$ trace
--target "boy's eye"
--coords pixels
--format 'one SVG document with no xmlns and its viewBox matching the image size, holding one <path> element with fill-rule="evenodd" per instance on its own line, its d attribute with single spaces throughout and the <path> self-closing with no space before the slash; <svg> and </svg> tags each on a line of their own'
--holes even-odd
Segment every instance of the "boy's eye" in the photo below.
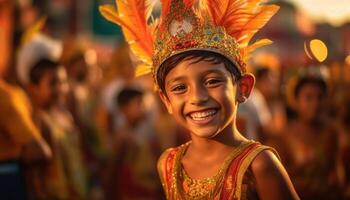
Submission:
<svg viewBox="0 0 350 200">
<path fill-rule="evenodd" d="M 219 79 L 209 79 L 205 81 L 205 85 L 213 87 L 218 85 L 223 81 Z"/>
<path fill-rule="evenodd" d="M 176 94 L 182 93 L 186 90 L 186 86 L 181 84 L 182 85 L 177 85 L 172 88 L 171 91 Z"/>
</svg>

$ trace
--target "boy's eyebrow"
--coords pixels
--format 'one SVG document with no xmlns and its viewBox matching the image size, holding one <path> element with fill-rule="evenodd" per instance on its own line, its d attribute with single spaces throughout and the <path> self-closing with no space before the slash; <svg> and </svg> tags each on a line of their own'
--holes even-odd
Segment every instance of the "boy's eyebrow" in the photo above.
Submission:
<svg viewBox="0 0 350 200">
<path fill-rule="evenodd" d="M 179 76 L 174 78 L 173 78 L 168 81 L 167 81 L 166 85 L 168 85 L 173 82 L 179 81 L 187 78 L 184 77 L 186 76 Z"/>
<path fill-rule="evenodd" d="M 216 73 L 223 75 L 225 74 L 222 70 L 216 69 L 212 69 L 205 71 L 205 74 Z"/>
</svg>

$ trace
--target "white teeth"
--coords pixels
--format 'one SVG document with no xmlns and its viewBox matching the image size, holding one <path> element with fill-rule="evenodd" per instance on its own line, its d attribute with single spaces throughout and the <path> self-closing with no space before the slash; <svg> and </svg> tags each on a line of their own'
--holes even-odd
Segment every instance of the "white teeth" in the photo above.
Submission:
<svg viewBox="0 0 350 200">
<path fill-rule="evenodd" d="M 200 112 L 194 112 L 190 114 L 190 117 L 195 120 L 203 120 L 205 118 L 213 115 L 216 114 L 217 111 L 215 110 L 206 110 L 208 111 Z"/>
</svg>

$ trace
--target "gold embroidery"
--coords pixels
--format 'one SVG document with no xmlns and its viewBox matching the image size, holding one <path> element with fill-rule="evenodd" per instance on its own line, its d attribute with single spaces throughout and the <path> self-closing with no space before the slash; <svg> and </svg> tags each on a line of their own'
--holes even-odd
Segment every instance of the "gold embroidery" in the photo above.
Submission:
<svg viewBox="0 0 350 200">
<path fill-rule="evenodd" d="M 227 183 L 227 190 L 231 190 L 232 188 L 232 175 L 229 175 L 226 181 Z"/>
<path fill-rule="evenodd" d="M 244 142 L 234 149 L 225 160 L 223 164 L 216 175 L 199 180 L 193 179 L 187 175 L 181 164 L 181 160 L 188 147 L 190 143 L 187 143 L 179 147 L 179 150 L 176 155 L 174 165 L 174 170 L 172 176 L 172 184 L 171 186 L 174 192 L 174 195 L 172 199 L 200 200 L 203 199 L 215 199 L 220 197 L 221 188 L 223 187 L 225 175 L 233 159 L 234 159 L 252 142 Z M 232 187 L 232 175 L 227 179 L 231 181 L 229 187 L 233 188 Z"/>
</svg>

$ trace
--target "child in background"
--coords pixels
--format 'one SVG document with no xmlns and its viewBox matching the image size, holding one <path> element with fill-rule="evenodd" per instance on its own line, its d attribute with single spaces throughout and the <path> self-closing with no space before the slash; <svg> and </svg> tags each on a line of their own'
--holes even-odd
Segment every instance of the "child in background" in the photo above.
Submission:
<svg viewBox="0 0 350 200">
<path fill-rule="evenodd" d="M 246 56 L 255 48 L 270 43 L 267 39 L 248 45 L 250 39 L 268 20 L 279 8 L 273 5 L 265 5 L 260 1 L 250 1 L 242 0 L 221 2 L 213 0 L 202 1 L 198 4 L 194 1 L 172 0 L 162 0 L 162 11 L 160 20 L 155 20 L 148 26 L 146 17 L 150 9 L 144 0 L 136 4 L 131 0 L 126 1 L 117 1 L 118 12 L 111 6 L 102 6 L 100 10 L 107 19 L 122 26 L 126 38 L 131 46 L 134 53 L 144 63 L 136 71 L 137 75 L 152 73 L 160 96 L 168 110 L 179 124 L 189 131 L 192 141 L 178 147 L 169 149 L 163 153 L 158 162 L 158 171 L 168 200 L 187 199 L 299 199 L 286 172 L 274 150 L 257 142 L 247 140 L 236 128 L 236 116 L 237 106 L 248 98 L 254 84 L 254 76 L 246 72 L 245 61 Z"/>
<path fill-rule="evenodd" d="M 64 107 L 65 107 L 66 96 L 69 90 L 65 68 L 58 63 L 62 53 L 62 43 L 42 33 L 33 33 L 32 37 L 27 40 L 19 50 L 17 60 L 17 74 L 20 82 L 30 96 L 33 107 L 33 118 L 40 129 L 43 136 L 52 150 L 52 159 L 39 168 L 32 169 L 27 172 L 31 188 L 31 199 L 85 199 L 85 179 L 79 147 L 79 142 L 76 138 L 77 134 L 74 124 L 72 122 L 71 116 Z"/>
<path fill-rule="evenodd" d="M 158 180 L 156 167 L 155 142 L 154 131 L 152 128 L 150 123 L 145 124 L 147 115 L 144 107 L 143 96 L 143 92 L 139 90 L 130 88 L 123 88 L 117 96 L 116 95 L 115 101 L 119 109 L 125 120 L 124 124 L 119 129 L 115 134 L 115 138 L 114 151 L 110 173 L 114 175 L 110 176 L 111 179 L 110 185 L 114 187 L 109 189 L 108 194 L 109 199 L 148 199 L 153 200 L 160 199 L 161 186 Z"/>
<path fill-rule="evenodd" d="M 336 130 L 329 121 L 327 114 L 328 108 L 326 103 L 327 95 L 327 86 L 325 81 L 318 75 L 303 75 L 297 79 L 296 85 L 293 88 L 293 99 L 289 99 L 289 103 L 296 113 L 296 117 L 289 122 L 284 133 L 281 138 L 280 147 L 282 149 L 281 154 L 282 159 L 285 159 L 285 164 L 293 182 L 300 195 L 301 199 L 309 200 L 314 199 L 341 199 L 339 170 L 342 169 L 340 164 L 339 143 Z"/>
<path fill-rule="evenodd" d="M 65 173 L 61 141 L 64 139 L 65 135 L 62 131 L 58 129 L 56 124 L 49 113 L 55 101 L 58 98 L 57 93 L 58 76 L 60 68 L 58 64 L 47 59 L 40 59 L 29 71 L 28 85 L 25 85 L 30 96 L 34 107 L 34 112 L 33 117 L 40 128 L 44 138 L 45 138 L 51 148 L 53 153 L 53 157 L 51 161 L 44 165 L 43 165 L 41 169 L 33 169 L 30 173 L 29 179 L 32 183 L 33 199 L 46 199 L 51 198 L 60 199 L 64 199 L 69 197 L 67 177 Z"/>
</svg>

